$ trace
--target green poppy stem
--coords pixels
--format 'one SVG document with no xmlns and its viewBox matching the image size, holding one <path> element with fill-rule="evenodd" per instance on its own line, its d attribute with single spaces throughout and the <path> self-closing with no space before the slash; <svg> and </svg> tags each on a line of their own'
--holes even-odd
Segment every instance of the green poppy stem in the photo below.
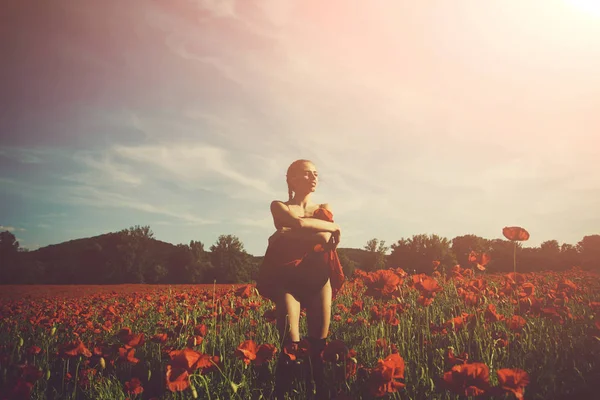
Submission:
<svg viewBox="0 0 600 400">
<path fill-rule="evenodd" d="M 515 280 L 515 284 L 517 282 L 516 271 L 516 247 L 517 249 L 516 243 L 518 242 L 514 241 L 513 240 L 514 246 L 513 258 L 514 272 L 513 279 Z M 518 293 L 515 289 L 515 295 L 516 305 L 517 315 L 519 312 L 519 304 Z"/>
<path fill-rule="evenodd" d="M 513 258 L 514 268 L 515 280 L 516 278 L 516 246 L 516 241 L 513 241 L 514 245 L 514 251 Z"/>
</svg>

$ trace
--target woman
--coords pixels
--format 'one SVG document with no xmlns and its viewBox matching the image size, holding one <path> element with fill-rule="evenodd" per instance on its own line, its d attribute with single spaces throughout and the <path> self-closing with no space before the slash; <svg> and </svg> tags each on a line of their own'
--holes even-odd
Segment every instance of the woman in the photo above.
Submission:
<svg viewBox="0 0 600 400">
<path fill-rule="evenodd" d="M 310 199 L 318 183 L 318 173 L 312 161 L 300 159 L 295 161 L 289 166 L 286 177 L 289 197 L 287 202 L 275 201 L 271 202 L 271 211 L 277 231 L 269 238 L 269 244 L 256 282 L 260 294 L 276 303 L 277 317 L 277 326 L 282 344 L 277 367 L 275 389 L 277 398 L 283 398 L 285 392 L 289 390 L 294 371 L 287 355 L 283 350 L 287 346 L 297 346 L 300 341 L 299 322 L 301 307 L 306 307 L 308 330 L 308 341 L 310 346 L 309 359 L 318 398 L 329 398 L 325 390 L 323 375 L 323 364 L 320 354 L 325 345 L 330 323 L 332 300 L 343 284 L 344 277 L 336 249 L 340 241 L 341 233 L 339 225 L 334 223 L 330 206 L 326 204 L 315 205 Z"/>
</svg>

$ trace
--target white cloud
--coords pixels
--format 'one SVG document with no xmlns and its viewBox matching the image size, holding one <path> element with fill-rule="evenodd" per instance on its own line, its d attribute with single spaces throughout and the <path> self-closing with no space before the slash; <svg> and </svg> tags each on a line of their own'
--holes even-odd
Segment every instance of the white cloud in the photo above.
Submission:
<svg viewBox="0 0 600 400">
<path fill-rule="evenodd" d="M 63 179 L 86 184 L 103 181 L 110 182 L 118 182 L 133 186 L 138 186 L 143 182 L 140 174 L 133 171 L 131 167 L 127 165 L 117 163 L 112 160 L 109 154 L 104 153 L 99 155 L 101 160 L 94 158 L 97 153 L 87 152 L 82 152 L 73 154 L 73 159 L 78 163 L 83 164 L 84 167 L 88 167 L 92 170 L 77 172 L 63 177 Z"/>
<path fill-rule="evenodd" d="M 38 218 L 51 218 L 66 217 L 67 215 L 67 214 L 63 212 L 61 213 L 51 213 L 39 215 L 35 216 Z"/>
<path fill-rule="evenodd" d="M 261 193 L 272 195 L 276 192 L 269 186 L 267 182 L 250 177 L 232 166 L 230 160 L 235 156 L 224 149 L 211 146 L 196 144 L 181 144 L 175 143 L 170 145 L 153 145 L 132 147 L 118 146 L 113 149 L 114 153 L 130 161 L 137 162 L 154 171 L 161 171 L 161 174 L 189 186 L 198 187 L 209 190 L 217 190 L 217 186 L 221 186 L 223 178 L 227 181 L 249 188 Z M 215 183 L 206 185 L 202 181 L 209 182 Z M 241 157 L 246 157 L 242 153 Z"/>
<path fill-rule="evenodd" d="M 9 147 L 0 147 L 0 154 L 24 164 L 40 164 L 44 162 L 44 158 L 49 154 L 44 148 L 31 148 Z"/>
<path fill-rule="evenodd" d="M 211 224 L 219 222 L 213 219 L 207 219 L 185 211 L 152 204 L 119 193 L 100 190 L 90 186 L 80 186 L 67 188 L 63 201 L 73 204 L 99 207 L 104 208 L 108 207 L 130 209 L 144 211 L 149 213 L 163 215 L 179 219 L 191 224 L 200 225 Z"/>
<path fill-rule="evenodd" d="M 235 18 L 236 16 L 235 7 L 236 9 L 236 0 L 190 0 L 195 3 L 196 3 L 199 7 L 210 11 L 214 16 L 219 17 L 226 17 Z"/>
<path fill-rule="evenodd" d="M 28 231 L 24 228 L 19 227 L 7 226 L 0 225 L 0 230 L 12 232 L 25 232 Z"/>
<path fill-rule="evenodd" d="M 270 229 L 274 230 L 273 218 L 269 215 L 270 216 L 263 218 L 238 218 L 231 221 L 236 224 L 264 229 L 266 230 Z"/>
</svg>

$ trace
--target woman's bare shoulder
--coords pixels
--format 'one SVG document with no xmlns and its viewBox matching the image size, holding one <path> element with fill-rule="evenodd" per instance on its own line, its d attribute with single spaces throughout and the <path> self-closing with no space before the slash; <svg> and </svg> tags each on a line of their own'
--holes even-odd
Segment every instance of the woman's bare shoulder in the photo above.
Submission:
<svg viewBox="0 0 600 400">
<path fill-rule="evenodd" d="M 278 200 L 273 200 L 271 203 L 271 208 L 276 205 L 282 205 L 289 208 L 288 204 L 289 203 L 284 201 Z"/>
</svg>

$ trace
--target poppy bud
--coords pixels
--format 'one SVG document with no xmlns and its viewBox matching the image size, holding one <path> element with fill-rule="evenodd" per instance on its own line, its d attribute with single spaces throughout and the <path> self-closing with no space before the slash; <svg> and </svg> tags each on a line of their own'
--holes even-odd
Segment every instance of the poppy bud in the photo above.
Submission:
<svg viewBox="0 0 600 400">
<path fill-rule="evenodd" d="M 102 356 L 99 361 L 100 368 L 103 370 L 106 368 L 106 363 L 104 358 Z"/>
<path fill-rule="evenodd" d="M 198 394 L 196 388 L 193 386 L 191 386 L 192 396 L 195 400 L 196 399 L 198 398 Z"/>
<path fill-rule="evenodd" d="M 50 335 L 53 336 L 55 335 L 57 328 L 56 330 L 56 326 L 53 326 L 51 330 Z"/>
<path fill-rule="evenodd" d="M 18 342 L 18 346 L 19 348 L 23 346 L 24 342 L 23 338 L 21 337 L 17 337 L 19 338 Z"/>
<path fill-rule="evenodd" d="M 149 368 L 148 373 L 147 380 L 150 381 L 152 373 L 150 369 Z"/>
<path fill-rule="evenodd" d="M 50 369 L 47 369 L 45 373 L 45 379 L 46 381 L 50 379 L 51 373 Z"/>
</svg>

